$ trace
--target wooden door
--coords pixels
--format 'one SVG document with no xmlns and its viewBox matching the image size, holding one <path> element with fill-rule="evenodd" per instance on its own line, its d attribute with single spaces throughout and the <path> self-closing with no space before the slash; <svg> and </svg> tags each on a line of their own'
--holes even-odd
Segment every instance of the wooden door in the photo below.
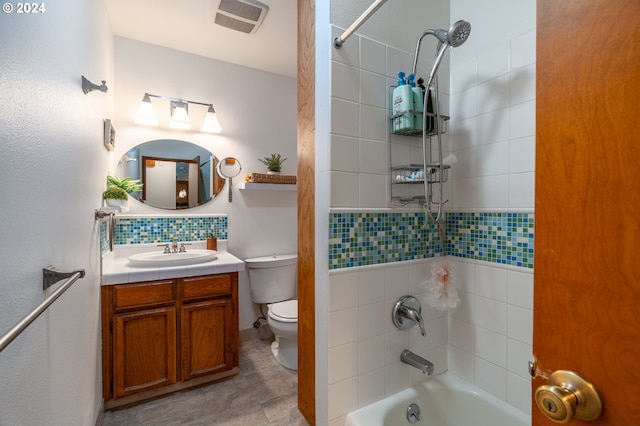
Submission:
<svg viewBox="0 0 640 426">
<path fill-rule="evenodd" d="M 640 241 L 640 91 L 640 0 L 538 0 L 537 49 L 537 104 L 534 333 L 533 349 L 539 370 L 531 389 L 546 383 L 545 375 L 560 369 L 573 370 L 590 380 L 600 392 L 603 402 L 603 412 L 599 419 L 590 423 L 573 420 L 571 424 L 640 425 L 640 397 L 637 392 L 640 376 L 640 259 L 637 252 Z M 533 401 L 533 426 L 555 424 L 544 417 Z"/>
<path fill-rule="evenodd" d="M 298 226 L 298 308 L 298 408 L 310 425 L 316 425 L 315 386 L 316 363 L 315 354 L 315 234 L 315 70 L 315 0 L 298 0 L 297 5 L 298 30 L 297 35 L 297 59 L 298 69 L 297 73 L 298 99 L 297 140 L 297 164 L 298 186 L 297 196 Z"/>
<path fill-rule="evenodd" d="M 234 362 L 237 344 L 233 341 L 232 328 L 234 324 L 232 302 L 230 298 L 186 304 L 181 307 L 181 336 L 182 380 L 186 380 L 231 369 L 238 364 Z"/>
<path fill-rule="evenodd" d="M 113 320 L 113 362 L 114 398 L 118 398 L 169 384 L 176 383 L 177 370 L 176 315 L 175 307 L 160 308 L 115 314 Z"/>
</svg>

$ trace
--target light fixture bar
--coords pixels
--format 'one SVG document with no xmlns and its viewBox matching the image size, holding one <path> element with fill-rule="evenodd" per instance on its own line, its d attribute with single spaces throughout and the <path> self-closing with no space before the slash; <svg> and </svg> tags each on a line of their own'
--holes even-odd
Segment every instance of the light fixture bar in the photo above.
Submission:
<svg viewBox="0 0 640 426">
<path fill-rule="evenodd" d="M 207 106 L 208 108 L 203 124 L 200 131 L 210 133 L 220 133 L 222 130 L 215 111 L 212 104 L 152 94 L 146 92 L 135 117 L 135 123 L 157 126 L 158 122 L 150 100 L 151 97 L 170 101 L 170 114 L 171 118 L 170 127 L 178 129 L 187 130 L 191 129 L 191 124 L 188 114 L 188 104 Z"/>
</svg>

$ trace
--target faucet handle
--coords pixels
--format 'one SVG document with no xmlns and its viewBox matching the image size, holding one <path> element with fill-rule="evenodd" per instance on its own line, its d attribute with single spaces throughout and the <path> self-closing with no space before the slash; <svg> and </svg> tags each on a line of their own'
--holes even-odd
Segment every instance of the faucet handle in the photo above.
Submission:
<svg viewBox="0 0 640 426">
<path fill-rule="evenodd" d="M 186 252 L 186 247 L 184 246 L 191 245 L 192 245 L 192 243 L 181 243 L 179 250 L 180 253 Z"/>
<path fill-rule="evenodd" d="M 158 244 L 157 247 L 164 247 L 163 253 L 171 253 L 168 242 L 164 244 Z"/>
<path fill-rule="evenodd" d="M 416 324 L 419 325 L 422 336 L 426 336 L 426 333 L 424 325 L 424 321 L 421 315 L 421 305 L 419 301 L 415 296 L 407 295 L 400 298 L 395 304 L 392 313 L 393 322 L 396 327 L 402 330 L 410 328 Z"/>
</svg>

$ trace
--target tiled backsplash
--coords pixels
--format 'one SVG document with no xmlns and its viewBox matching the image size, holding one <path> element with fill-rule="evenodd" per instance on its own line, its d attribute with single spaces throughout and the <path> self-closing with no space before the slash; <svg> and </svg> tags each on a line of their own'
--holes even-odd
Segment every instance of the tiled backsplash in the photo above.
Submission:
<svg viewBox="0 0 640 426">
<path fill-rule="evenodd" d="M 202 241 L 211 235 L 225 241 L 228 237 L 228 221 L 226 215 L 204 215 L 202 216 L 181 216 L 147 217 L 121 216 L 116 217 L 115 240 L 116 245 L 159 243 L 167 242 L 176 237 L 181 241 Z M 103 254 L 108 248 L 105 225 L 101 224 L 100 234 L 101 242 L 101 250 Z"/>
<path fill-rule="evenodd" d="M 212 233 L 217 239 L 227 240 L 227 216 L 206 216 L 190 217 L 170 216 L 168 217 L 116 217 L 115 245 L 126 244 L 160 243 L 169 241 L 173 238 L 177 238 L 181 241 L 197 241 L 206 239 Z"/>
<path fill-rule="evenodd" d="M 451 256 L 460 257 L 528 268 L 533 268 L 534 230 L 534 213 L 454 213 L 446 214 L 447 228 L 447 254 Z"/>
<path fill-rule="evenodd" d="M 422 212 L 332 212 L 329 217 L 329 270 L 427 258 L 441 255 L 440 240 L 436 225 Z M 454 212 L 446 214 L 447 232 L 447 255 L 528 268 L 533 268 L 534 215 L 530 213 L 459 213 Z"/>
<path fill-rule="evenodd" d="M 334 212 L 329 215 L 329 269 L 337 269 L 428 258 L 440 253 L 440 241 L 436 227 L 431 221 L 427 221 L 424 212 L 371 212 L 363 213 L 359 212 L 351 213 Z"/>
</svg>

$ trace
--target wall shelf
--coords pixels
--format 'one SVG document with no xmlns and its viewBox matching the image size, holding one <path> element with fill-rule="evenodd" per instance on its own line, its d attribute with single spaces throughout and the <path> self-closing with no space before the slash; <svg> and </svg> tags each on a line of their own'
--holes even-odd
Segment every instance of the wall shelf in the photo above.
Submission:
<svg viewBox="0 0 640 426">
<path fill-rule="evenodd" d="M 297 191 L 297 184 L 284 184 L 264 183 L 246 182 L 242 182 L 239 187 L 240 190 L 274 190 L 293 191 Z"/>
</svg>

